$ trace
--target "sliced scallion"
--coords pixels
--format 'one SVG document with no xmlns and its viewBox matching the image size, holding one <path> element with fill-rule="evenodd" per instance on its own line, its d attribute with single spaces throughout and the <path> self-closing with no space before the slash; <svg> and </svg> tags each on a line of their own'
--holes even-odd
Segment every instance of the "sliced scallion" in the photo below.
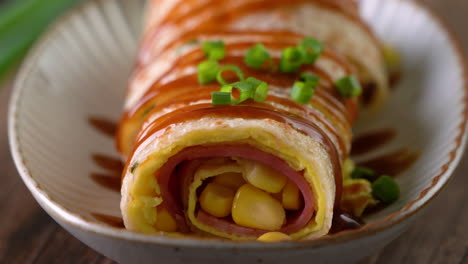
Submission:
<svg viewBox="0 0 468 264">
<path fill-rule="evenodd" d="M 284 49 L 281 55 L 279 66 L 279 70 L 282 72 L 287 73 L 293 73 L 298 71 L 301 66 L 303 62 L 303 52 L 301 52 L 299 48 L 295 47 L 289 47 Z"/>
<path fill-rule="evenodd" d="M 213 92 L 211 93 L 212 99 L 212 104 L 215 105 L 230 105 L 231 103 L 231 93 L 229 92 Z"/>
<path fill-rule="evenodd" d="M 311 99 L 315 92 L 315 90 L 310 83 L 306 82 L 299 81 L 295 82 L 291 91 L 291 97 L 294 101 L 299 103 L 301 104 L 305 104 L 309 103 Z"/>
<path fill-rule="evenodd" d="M 210 60 L 220 60 L 224 58 L 225 56 L 225 43 L 222 41 L 208 41 L 203 43 L 203 51 L 205 56 Z"/>
<path fill-rule="evenodd" d="M 302 73 L 300 76 L 300 80 L 305 82 L 307 83 L 315 89 L 319 84 L 320 79 L 317 75 L 309 73 Z"/>
<path fill-rule="evenodd" d="M 253 99 L 257 102 L 264 102 L 266 99 L 268 95 L 269 87 L 267 83 L 266 82 L 262 82 L 256 87 L 255 92 Z"/>
<path fill-rule="evenodd" d="M 216 78 L 219 83 L 223 85 L 228 85 L 229 83 L 225 81 L 222 75 L 223 72 L 228 71 L 233 71 L 237 76 L 239 80 L 240 81 L 244 80 L 244 76 L 242 72 L 239 67 L 232 65 L 225 65 L 227 66 L 222 66 L 217 73 L 217 74 Z"/>
<path fill-rule="evenodd" d="M 362 89 L 359 81 L 356 77 L 352 75 L 348 75 L 340 79 L 335 82 L 335 85 L 340 95 L 346 98 L 350 98 L 361 95 L 362 91 Z"/>
<path fill-rule="evenodd" d="M 253 97 L 255 91 L 253 90 L 252 86 L 248 85 L 246 85 L 242 82 L 240 82 L 229 85 L 222 86 L 220 92 L 224 92 L 232 94 L 231 95 L 231 104 L 239 104 Z M 236 99 L 232 93 L 233 89 L 236 89 L 239 93 L 239 97 L 237 98 Z"/>
<path fill-rule="evenodd" d="M 303 63 L 308 64 L 314 64 L 319 57 L 322 53 L 324 49 L 324 48 L 323 44 L 319 41 L 313 38 L 307 38 L 302 41 L 302 42 L 298 47 L 301 52 L 303 52 Z"/>
<path fill-rule="evenodd" d="M 263 66 L 269 61 L 271 61 L 271 57 L 268 51 L 263 44 L 256 44 L 248 50 L 244 59 L 244 62 L 249 66 L 256 69 L 260 69 Z"/>
<path fill-rule="evenodd" d="M 245 89 L 249 89 L 253 91 L 252 98 L 253 100 L 257 102 L 261 102 L 265 101 L 265 100 L 268 95 L 269 87 L 267 83 L 263 81 L 257 79 L 253 77 L 249 77 L 242 83 L 241 83 L 237 85 L 245 86 Z"/>
<path fill-rule="evenodd" d="M 267 83 L 252 77 L 247 78 L 247 79 L 227 85 L 222 86 L 219 92 L 212 92 L 212 101 L 213 105 L 224 105 L 229 104 L 234 105 L 239 104 L 249 99 L 259 102 L 263 102 L 266 98 L 268 94 L 269 87 Z M 239 93 L 238 98 L 234 97 L 233 92 L 234 88 Z M 227 99 L 229 93 L 229 103 Z"/>
<path fill-rule="evenodd" d="M 199 83 L 203 84 L 207 84 L 215 80 L 216 80 L 219 69 L 219 64 L 217 61 L 213 60 L 207 60 L 202 62 L 197 66 L 198 74 L 198 79 Z"/>
</svg>

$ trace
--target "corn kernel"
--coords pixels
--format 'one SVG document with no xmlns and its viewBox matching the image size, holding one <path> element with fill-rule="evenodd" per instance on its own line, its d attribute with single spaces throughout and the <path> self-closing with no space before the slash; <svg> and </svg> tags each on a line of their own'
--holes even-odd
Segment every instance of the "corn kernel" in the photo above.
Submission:
<svg viewBox="0 0 468 264">
<path fill-rule="evenodd" d="M 234 197 L 235 191 L 225 186 L 215 183 L 209 183 L 202 192 L 200 196 L 200 204 L 202 209 L 206 212 L 216 217 L 225 217 L 230 215 Z"/>
<path fill-rule="evenodd" d="M 236 190 L 240 187 L 246 183 L 242 176 L 242 174 L 240 173 L 228 172 L 230 173 L 224 173 L 218 176 L 214 177 L 214 178 L 213 182 L 233 189 Z"/>
<path fill-rule="evenodd" d="M 158 206 L 157 209 L 157 217 L 155 225 L 156 229 L 166 232 L 173 232 L 177 231 L 177 224 L 174 218 L 173 217 L 164 206 Z"/>
<path fill-rule="evenodd" d="M 301 195 L 298 188 L 294 182 L 290 181 L 289 180 L 283 190 L 282 197 L 282 203 L 284 208 L 290 210 L 297 210 L 301 208 L 302 206 L 302 202 Z"/>
<path fill-rule="evenodd" d="M 385 45 L 383 49 L 384 60 L 385 60 L 387 68 L 388 68 L 390 72 L 393 72 L 398 69 L 401 64 L 401 57 L 400 55 L 395 48 L 389 45 Z"/>
<path fill-rule="evenodd" d="M 244 176 L 246 181 L 256 187 L 265 191 L 272 193 L 277 193 L 281 191 L 285 185 L 287 181 L 287 177 L 281 173 L 269 167 L 262 164 L 253 162 L 248 162 L 250 163 L 246 163 L 246 168 Z"/>
<path fill-rule="evenodd" d="M 291 237 L 286 234 L 279 232 L 269 232 L 267 233 L 266 233 L 257 238 L 258 241 L 265 242 L 274 242 L 287 241 L 292 240 Z"/>
<path fill-rule="evenodd" d="M 275 199 L 265 192 L 249 184 L 246 184 L 239 188 L 235 196 L 232 208 L 232 217 L 235 223 L 242 226 L 272 231 L 279 230 L 285 221 L 285 212 L 280 202 Z"/>
</svg>

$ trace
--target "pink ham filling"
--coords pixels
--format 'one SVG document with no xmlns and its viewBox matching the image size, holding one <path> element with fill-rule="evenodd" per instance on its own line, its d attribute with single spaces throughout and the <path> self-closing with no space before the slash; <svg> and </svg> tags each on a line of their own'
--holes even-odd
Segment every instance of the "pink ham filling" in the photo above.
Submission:
<svg viewBox="0 0 468 264">
<path fill-rule="evenodd" d="M 204 158 L 238 157 L 262 163 L 273 168 L 282 173 L 297 185 L 304 199 L 304 206 L 302 210 L 287 218 L 287 222 L 279 231 L 289 234 L 296 232 L 306 226 L 314 215 L 315 205 L 314 197 L 310 186 L 303 176 L 303 172 L 294 171 L 284 160 L 246 144 L 219 144 L 221 145 L 201 146 L 190 147 L 185 149 L 173 156 L 155 173 L 161 188 L 161 194 L 167 208 L 175 217 L 181 230 L 188 230 L 188 226 L 186 222 L 183 210 L 182 191 L 182 186 L 191 180 L 181 179 L 184 177 L 193 177 L 189 174 L 182 175 L 175 173 L 176 166 L 185 161 L 191 161 Z M 225 233 L 243 236 L 258 236 L 268 231 L 240 226 L 228 220 L 214 217 L 200 210 L 197 215 L 197 219 L 203 223 Z"/>
</svg>

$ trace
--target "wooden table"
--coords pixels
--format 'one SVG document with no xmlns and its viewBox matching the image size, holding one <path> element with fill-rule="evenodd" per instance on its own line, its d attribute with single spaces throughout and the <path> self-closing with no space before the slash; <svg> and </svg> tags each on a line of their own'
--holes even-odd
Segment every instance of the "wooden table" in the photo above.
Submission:
<svg viewBox="0 0 468 264">
<path fill-rule="evenodd" d="M 88 247 L 73 237 L 66 231 L 55 223 L 37 204 L 21 180 L 12 161 L 8 145 L 6 119 L 8 101 L 11 89 L 10 82 L 6 82 L 0 90 L 0 163 L 1 173 L 0 196 L 0 263 L 10 264 L 15 263 L 23 264 L 30 263 L 114 263 Z M 463 263 L 468 264 L 468 193 L 466 189 L 468 185 L 468 156 L 463 160 L 454 177 L 448 185 L 411 229 L 403 236 L 369 258 L 363 261 L 362 264 L 381 263 L 444 263 L 448 264 Z M 461 39 L 464 46 L 468 52 L 468 0 L 425 0 L 444 17 Z"/>
</svg>

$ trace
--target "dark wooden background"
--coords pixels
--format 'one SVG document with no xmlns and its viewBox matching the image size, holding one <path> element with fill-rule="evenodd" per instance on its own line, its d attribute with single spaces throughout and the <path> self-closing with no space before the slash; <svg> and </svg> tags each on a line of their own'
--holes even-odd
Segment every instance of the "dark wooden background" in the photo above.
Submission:
<svg viewBox="0 0 468 264">
<path fill-rule="evenodd" d="M 37 204 L 21 180 L 12 161 L 8 146 L 6 120 L 7 108 L 11 87 L 11 81 L 5 81 L 0 89 L 0 205 L 0 263 L 11 264 L 42 263 L 46 264 L 55 263 L 114 263 L 88 247 L 73 237 L 66 231 L 55 223 Z M 468 155 L 463 160 L 454 177 L 448 185 L 411 229 L 403 236 L 369 258 L 363 261 L 362 264 L 385 263 L 393 264 L 398 263 L 437 263 L 456 264 L 461 263 L 468 264 Z M 436 12 L 443 16 L 462 41 L 464 48 L 468 52 L 468 0 L 420 0 L 428 3 Z"/>
</svg>

